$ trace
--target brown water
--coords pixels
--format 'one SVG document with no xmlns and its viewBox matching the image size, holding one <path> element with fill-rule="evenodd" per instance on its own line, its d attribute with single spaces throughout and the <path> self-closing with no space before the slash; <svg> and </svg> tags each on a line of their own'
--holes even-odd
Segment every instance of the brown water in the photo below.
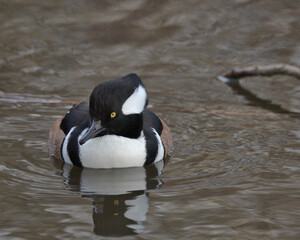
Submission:
<svg viewBox="0 0 300 240">
<path fill-rule="evenodd" d="M 45 99 L 28 101 L 0 102 L 0 239 L 103 239 L 99 236 L 121 236 L 125 239 L 300 239 L 300 130 L 299 126 L 300 98 L 300 82 L 290 77 L 254 78 L 242 80 L 241 85 L 229 86 L 217 80 L 216 76 L 234 67 L 258 64 L 285 63 L 300 65 L 300 2 L 296 0 L 279 1 L 273 0 L 252 0 L 144 1 L 74 1 L 3 0 L 0 4 L 0 95 Z M 48 130 L 55 119 L 64 115 L 73 100 L 87 100 L 92 88 L 101 81 L 119 77 L 132 72 L 139 74 L 147 87 L 153 110 L 168 123 L 173 133 L 175 148 L 173 155 L 168 163 L 162 170 L 160 165 L 145 169 L 105 170 L 74 169 L 50 161 L 47 148 Z M 63 104 L 52 103 L 51 100 L 63 100 Z"/>
</svg>

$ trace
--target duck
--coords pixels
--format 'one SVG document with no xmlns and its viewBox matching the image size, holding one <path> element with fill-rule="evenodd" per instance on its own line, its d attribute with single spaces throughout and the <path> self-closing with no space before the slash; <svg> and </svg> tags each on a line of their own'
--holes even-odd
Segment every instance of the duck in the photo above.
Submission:
<svg viewBox="0 0 300 240">
<path fill-rule="evenodd" d="M 50 156 L 71 165 L 82 168 L 117 168 L 140 167 L 146 166 L 168 158 L 171 154 L 173 147 L 173 142 L 170 130 L 166 123 L 155 114 L 148 109 L 148 94 L 144 84 L 137 74 L 132 73 L 122 77 L 102 82 L 95 87 L 91 93 L 89 98 L 89 102 L 82 102 L 74 105 L 66 114 L 63 118 L 60 118 L 55 121 L 49 131 L 49 148 Z"/>
</svg>

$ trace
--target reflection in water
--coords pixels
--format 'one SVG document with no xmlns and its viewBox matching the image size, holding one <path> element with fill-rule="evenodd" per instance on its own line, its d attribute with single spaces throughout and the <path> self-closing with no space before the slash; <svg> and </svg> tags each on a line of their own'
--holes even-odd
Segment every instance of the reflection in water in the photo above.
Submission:
<svg viewBox="0 0 300 240">
<path fill-rule="evenodd" d="M 66 178 L 65 182 L 69 190 L 73 191 L 77 191 L 81 193 L 83 198 L 91 200 L 93 204 L 93 211 L 94 231 L 97 235 L 108 236 L 119 236 L 132 235 L 140 232 L 143 228 L 143 223 L 146 219 L 146 215 L 148 210 L 148 194 L 144 190 L 156 189 L 163 183 L 159 180 L 155 178 L 161 174 L 164 162 L 160 161 L 153 165 L 142 168 L 108 169 L 82 169 L 65 164 L 62 168 L 64 177 Z"/>
<path fill-rule="evenodd" d="M 225 83 L 229 86 L 230 86 L 234 93 L 244 97 L 248 102 L 249 100 L 249 105 L 260 107 L 267 110 L 274 112 L 272 113 L 288 114 L 292 114 L 292 116 L 300 117 L 300 114 L 298 113 L 287 110 L 281 107 L 281 105 L 273 103 L 269 100 L 259 98 L 259 97 L 240 85 L 240 82 L 237 80 L 233 80 Z"/>
</svg>

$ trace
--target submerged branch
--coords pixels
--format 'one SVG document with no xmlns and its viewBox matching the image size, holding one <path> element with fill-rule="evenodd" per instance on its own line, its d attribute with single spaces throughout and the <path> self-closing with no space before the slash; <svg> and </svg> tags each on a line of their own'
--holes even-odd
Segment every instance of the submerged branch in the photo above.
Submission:
<svg viewBox="0 0 300 240">
<path fill-rule="evenodd" d="M 243 78 L 241 77 L 262 76 L 283 75 L 288 75 L 300 79 L 300 68 L 298 67 L 286 64 L 272 64 L 274 65 L 258 66 L 254 66 L 242 68 L 235 68 L 229 72 L 226 73 L 217 77 L 220 81 L 226 82 L 230 82 L 236 79 Z"/>
<path fill-rule="evenodd" d="M 257 96 L 247 89 L 242 87 L 238 79 L 245 77 L 260 76 L 285 75 L 292 76 L 300 80 L 300 69 L 299 67 L 286 64 L 271 64 L 273 65 L 257 66 L 253 66 L 242 68 L 235 68 L 228 72 L 224 74 L 216 77 L 221 81 L 224 82 L 237 94 L 242 96 L 249 101 L 251 105 L 260 107 L 268 110 L 274 113 L 289 114 L 290 116 L 299 117 L 300 113 L 287 110 L 282 108 L 280 104 L 276 104 L 269 100 L 263 99 Z"/>
</svg>

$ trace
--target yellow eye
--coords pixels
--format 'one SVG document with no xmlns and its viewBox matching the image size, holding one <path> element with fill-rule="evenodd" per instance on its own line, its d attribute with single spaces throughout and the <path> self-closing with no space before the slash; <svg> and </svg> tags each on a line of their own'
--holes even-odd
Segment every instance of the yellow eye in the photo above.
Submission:
<svg viewBox="0 0 300 240">
<path fill-rule="evenodd" d="M 116 116 L 116 112 L 112 112 L 110 116 L 111 118 L 115 118 Z"/>
</svg>

